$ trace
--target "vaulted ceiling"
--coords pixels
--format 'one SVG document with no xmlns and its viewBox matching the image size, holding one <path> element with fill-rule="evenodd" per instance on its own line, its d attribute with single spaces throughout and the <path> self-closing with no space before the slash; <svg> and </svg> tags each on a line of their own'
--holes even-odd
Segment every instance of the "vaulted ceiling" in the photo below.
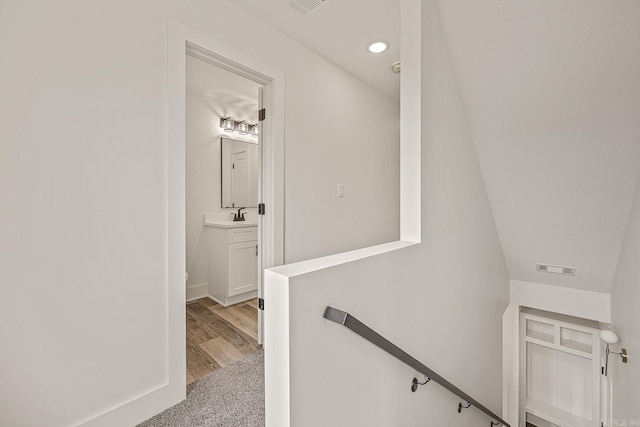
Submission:
<svg viewBox="0 0 640 427">
<path fill-rule="evenodd" d="M 640 3 L 636 0 L 541 0 L 531 1 L 495 0 L 440 0 L 438 4 L 449 51 L 479 158 L 511 279 L 528 281 L 605 292 L 611 289 L 640 171 Z M 374 58 L 364 52 L 365 42 L 375 38 L 385 38 L 399 48 L 399 0 L 375 0 L 363 13 L 363 2 L 356 0 L 326 0 L 321 9 L 306 17 L 295 16 L 287 6 L 291 0 L 234 0 L 239 4 L 339 66 L 392 97 L 397 97 L 397 83 L 388 72 L 388 65 L 396 59 L 397 52 Z M 577 268 L 575 277 L 536 272 L 536 262 Z"/>
<path fill-rule="evenodd" d="M 640 172 L 640 1 L 562 0 L 511 1 L 507 0 L 447 0 L 439 2 L 445 35 L 479 158 L 511 278 L 598 291 L 610 291 Z M 575 277 L 536 272 L 535 264 L 539 262 L 577 268 Z"/>
</svg>

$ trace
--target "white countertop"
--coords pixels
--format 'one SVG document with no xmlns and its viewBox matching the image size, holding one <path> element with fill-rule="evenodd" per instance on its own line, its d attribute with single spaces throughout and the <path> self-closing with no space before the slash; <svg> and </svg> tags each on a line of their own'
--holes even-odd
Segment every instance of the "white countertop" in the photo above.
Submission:
<svg viewBox="0 0 640 427">
<path fill-rule="evenodd" d="M 253 212 L 246 212 L 246 221 L 237 221 L 235 222 L 232 220 L 233 216 L 233 212 L 219 212 L 217 213 L 207 213 L 203 215 L 203 222 L 205 226 L 223 228 L 231 228 L 254 227 L 258 225 L 257 213 Z"/>
<path fill-rule="evenodd" d="M 231 220 L 208 220 L 210 221 L 205 220 L 204 224 L 205 226 L 223 228 L 232 228 L 253 227 L 257 227 L 257 221 L 237 221 L 235 222 Z"/>
</svg>

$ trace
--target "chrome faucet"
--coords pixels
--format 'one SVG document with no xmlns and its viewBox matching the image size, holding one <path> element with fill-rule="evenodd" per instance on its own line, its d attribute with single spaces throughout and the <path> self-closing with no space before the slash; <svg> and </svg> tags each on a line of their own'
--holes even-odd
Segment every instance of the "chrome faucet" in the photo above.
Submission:
<svg viewBox="0 0 640 427">
<path fill-rule="evenodd" d="M 244 209 L 246 209 L 246 207 L 241 207 L 240 209 L 239 207 L 237 214 L 235 213 L 233 213 L 234 217 L 233 221 L 235 222 L 240 221 L 245 221 L 245 214 L 243 211 L 242 213 L 240 212 Z"/>
</svg>

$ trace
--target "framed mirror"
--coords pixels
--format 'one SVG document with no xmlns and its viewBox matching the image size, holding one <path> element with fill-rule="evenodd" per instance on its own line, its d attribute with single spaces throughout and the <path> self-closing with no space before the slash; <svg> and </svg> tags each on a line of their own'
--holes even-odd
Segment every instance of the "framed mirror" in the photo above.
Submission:
<svg viewBox="0 0 640 427">
<path fill-rule="evenodd" d="M 259 155 L 257 143 L 247 142 L 221 137 L 221 184 L 222 188 L 221 195 L 221 208 L 235 208 L 246 207 L 253 208 L 257 207 L 258 199 L 258 160 Z"/>
</svg>

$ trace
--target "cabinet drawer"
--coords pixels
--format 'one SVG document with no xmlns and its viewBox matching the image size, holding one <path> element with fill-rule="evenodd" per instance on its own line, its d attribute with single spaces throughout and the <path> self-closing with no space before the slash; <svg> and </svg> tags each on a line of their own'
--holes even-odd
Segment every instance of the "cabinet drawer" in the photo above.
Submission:
<svg viewBox="0 0 640 427">
<path fill-rule="evenodd" d="M 228 243 L 237 243 L 241 242 L 254 241 L 258 240 L 257 226 L 253 226 L 249 227 L 236 228 L 228 229 Z"/>
</svg>

